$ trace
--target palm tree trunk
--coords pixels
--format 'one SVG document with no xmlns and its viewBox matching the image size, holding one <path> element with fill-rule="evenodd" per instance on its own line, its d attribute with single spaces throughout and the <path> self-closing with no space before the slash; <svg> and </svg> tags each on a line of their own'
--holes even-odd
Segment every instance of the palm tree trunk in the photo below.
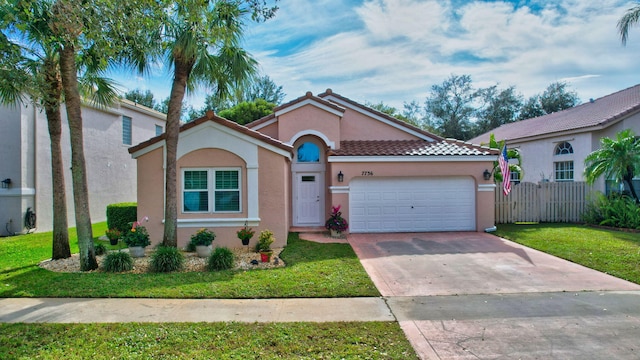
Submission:
<svg viewBox="0 0 640 360">
<path fill-rule="evenodd" d="M 75 61 L 75 47 L 69 43 L 65 43 L 60 50 L 60 69 L 65 97 L 65 102 L 70 132 L 72 159 L 72 178 L 74 198 L 74 205 L 78 243 L 80 254 L 80 267 L 81 271 L 93 270 L 98 268 L 93 242 L 89 205 L 85 160 L 83 146 L 83 130 L 81 110 L 81 101 L 78 89 L 77 71 Z"/>
<path fill-rule="evenodd" d="M 627 170 L 627 174 L 623 177 L 623 181 L 626 182 L 632 195 L 636 202 L 637 203 L 639 203 L 640 201 L 637 194 L 634 186 L 633 183 L 634 172 L 632 168 L 628 168 Z"/>
<path fill-rule="evenodd" d="M 62 87 L 61 81 L 55 62 L 50 59 L 46 59 L 44 63 L 45 88 L 45 95 L 44 106 L 47 120 L 51 146 L 52 185 L 53 193 L 53 232 L 52 255 L 52 260 L 68 258 L 71 256 L 69 243 L 68 226 L 65 185 L 62 156 L 61 141 L 62 123 L 60 110 Z"/>
<path fill-rule="evenodd" d="M 177 247 L 177 151 L 180 123 L 180 118 L 182 107 L 182 102 L 185 94 L 186 86 L 193 64 L 186 64 L 176 60 L 174 66 L 174 77 L 168 107 L 168 111 L 166 125 L 166 147 L 165 204 L 163 244 L 165 246 Z"/>
</svg>

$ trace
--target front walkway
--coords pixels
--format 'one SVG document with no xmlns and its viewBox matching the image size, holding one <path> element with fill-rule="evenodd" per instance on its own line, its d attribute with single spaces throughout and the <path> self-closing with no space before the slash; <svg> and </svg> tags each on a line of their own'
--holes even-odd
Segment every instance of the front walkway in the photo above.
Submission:
<svg viewBox="0 0 640 360">
<path fill-rule="evenodd" d="M 73 298 L 0 298 L 0 322 L 13 323 L 17 322 L 30 323 L 104 323 L 127 322 L 308 322 L 367 321 L 395 321 L 383 298 L 256 299 L 157 299 L 135 298 L 115 299 L 97 298 L 93 299 Z"/>
</svg>

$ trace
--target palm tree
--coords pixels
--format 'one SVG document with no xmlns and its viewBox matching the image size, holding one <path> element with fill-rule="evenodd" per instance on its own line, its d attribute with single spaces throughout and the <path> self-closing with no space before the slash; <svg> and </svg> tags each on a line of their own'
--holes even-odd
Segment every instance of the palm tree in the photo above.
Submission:
<svg viewBox="0 0 640 360">
<path fill-rule="evenodd" d="M 256 61 L 244 50 L 239 46 L 244 28 L 243 19 L 250 15 L 256 20 L 266 19 L 274 15 L 275 8 L 268 8 L 260 1 L 251 0 L 241 1 L 216 1 L 183 0 L 170 3 L 169 8 L 165 11 L 166 17 L 163 22 L 162 29 L 155 32 L 162 39 L 157 43 L 161 48 L 159 52 L 163 53 L 173 70 L 173 79 L 168 106 L 165 136 L 166 147 L 165 216 L 163 245 L 177 247 L 177 149 L 183 100 L 186 92 L 201 86 L 216 88 L 218 98 L 222 98 L 228 94 L 232 86 L 250 79 L 256 70 Z M 133 56 L 128 60 L 139 69 L 146 69 L 154 59 L 150 56 L 143 57 Z"/>
<path fill-rule="evenodd" d="M 65 186 L 60 139 L 62 131 L 62 122 L 60 110 L 63 96 L 63 85 L 60 67 L 60 46 L 54 39 L 52 23 L 52 3 L 47 1 L 4 3 L 0 11 L 5 22 L 1 28 L 23 36 L 14 42 L 3 36 L 7 48 L 17 49 L 10 58 L 14 61 L 6 67 L 8 73 L 14 74 L 12 84 L 0 83 L 0 100 L 6 103 L 16 103 L 25 92 L 32 100 L 39 101 L 45 110 L 51 142 L 52 160 L 52 179 L 54 191 L 53 196 L 53 259 L 65 258 L 70 256 Z M 81 58 L 83 74 L 77 86 L 85 97 L 95 104 L 104 106 L 116 100 L 116 94 L 113 82 L 100 76 L 102 70 L 100 61 L 96 61 L 95 52 Z M 81 270 L 91 270 L 98 266 L 93 253 L 92 237 L 89 232 L 89 241 L 79 241 L 81 253 L 88 256 L 81 256 Z M 21 73 L 22 79 L 16 82 L 15 75 Z M 88 207 L 82 210 L 88 212 Z"/>
<path fill-rule="evenodd" d="M 632 26 L 636 25 L 640 19 L 640 3 L 633 7 L 628 9 L 625 14 L 621 17 L 617 24 L 618 29 L 621 39 L 622 44 L 625 46 L 628 38 L 628 32 Z"/>
<path fill-rule="evenodd" d="M 601 148 L 590 153 L 585 159 L 585 174 L 586 180 L 589 184 L 593 184 L 599 177 L 603 176 L 607 179 L 622 180 L 629 190 L 634 199 L 638 202 L 640 202 L 632 181 L 636 170 L 640 170 L 640 142 L 629 128 L 617 133 L 615 140 L 606 137 L 601 139 Z"/>
</svg>

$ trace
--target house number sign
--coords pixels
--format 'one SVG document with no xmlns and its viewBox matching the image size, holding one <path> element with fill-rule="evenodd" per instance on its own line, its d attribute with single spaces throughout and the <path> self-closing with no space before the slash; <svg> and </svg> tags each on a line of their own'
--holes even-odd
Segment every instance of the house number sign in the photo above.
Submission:
<svg viewBox="0 0 640 360">
<path fill-rule="evenodd" d="M 374 176 L 374 175 L 373 171 L 362 171 L 361 175 L 364 176 Z"/>
</svg>

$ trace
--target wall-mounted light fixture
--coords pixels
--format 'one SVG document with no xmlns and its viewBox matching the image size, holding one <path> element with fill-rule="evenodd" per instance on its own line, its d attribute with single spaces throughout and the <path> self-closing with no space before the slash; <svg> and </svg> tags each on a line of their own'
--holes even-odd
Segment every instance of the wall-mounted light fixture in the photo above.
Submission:
<svg viewBox="0 0 640 360">
<path fill-rule="evenodd" d="M 9 178 L 7 178 L 1 181 L 2 185 L 2 188 L 6 188 L 5 189 L 10 187 L 11 183 L 11 179 Z"/>
<path fill-rule="evenodd" d="M 483 173 L 483 176 L 484 180 L 490 180 L 491 176 L 491 174 L 488 169 L 485 169 Z"/>
<path fill-rule="evenodd" d="M 340 171 L 337 176 L 338 182 L 343 182 L 344 180 L 344 174 Z"/>
</svg>

